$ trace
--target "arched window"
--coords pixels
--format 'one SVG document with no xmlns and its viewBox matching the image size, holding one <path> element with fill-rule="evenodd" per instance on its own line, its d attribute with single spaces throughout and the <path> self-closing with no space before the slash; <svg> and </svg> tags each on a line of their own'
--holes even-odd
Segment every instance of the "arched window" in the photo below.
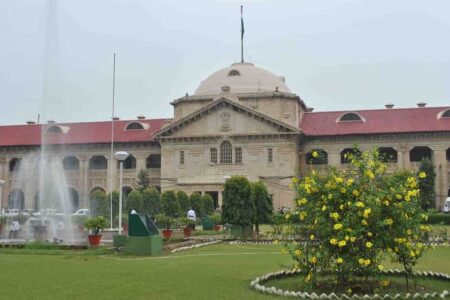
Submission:
<svg viewBox="0 0 450 300">
<path fill-rule="evenodd" d="M 410 150 L 410 162 L 419 162 L 426 158 L 432 159 L 432 151 L 429 147 L 425 146 L 416 146 Z"/>
<path fill-rule="evenodd" d="M 107 169 L 107 161 L 105 157 L 103 156 L 94 156 L 90 159 L 89 164 L 89 169 L 92 170 L 102 170 Z"/>
<path fill-rule="evenodd" d="M 133 155 L 129 155 L 123 162 L 123 168 L 126 169 L 135 169 L 136 167 L 136 160 L 134 156 Z M 118 168 L 120 168 L 120 160 L 118 163 Z"/>
<path fill-rule="evenodd" d="M 20 167 L 21 159 L 19 158 L 14 158 L 10 160 L 9 165 L 9 171 L 11 172 L 18 171 Z"/>
<path fill-rule="evenodd" d="M 24 209 L 24 194 L 22 190 L 20 189 L 14 189 L 9 193 L 8 204 L 9 208 L 16 209 Z"/>
<path fill-rule="evenodd" d="M 314 149 L 306 153 L 306 160 L 307 164 L 317 165 L 326 164 L 328 163 L 328 155 L 326 151 L 322 149 Z"/>
<path fill-rule="evenodd" d="M 63 132 L 61 128 L 61 127 L 54 125 L 49 127 L 48 127 L 46 131 L 46 133 L 61 133 Z"/>
<path fill-rule="evenodd" d="M 449 161 L 450 163 L 450 149 L 449 147 L 446 151 L 446 157 L 447 161 Z"/>
<path fill-rule="evenodd" d="M 442 116 L 440 117 L 445 118 L 450 118 L 450 109 L 446 111 L 442 114 Z"/>
<path fill-rule="evenodd" d="M 346 148 L 341 151 L 341 164 L 347 164 L 351 162 L 352 155 L 353 156 L 359 156 L 361 155 L 361 151 L 359 149 L 351 148 Z"/>
<path fill-rule="evenodd" d="M 102 191 L 100 192 L 106 193 L 105 189 L 99 186 L 97 186 L 92 189 L 91 190 L 89 194 L 89 195 L 97 191 Z"/>
<path fill-rule="evenodd" d="M 69 187 L 68 189 L 68 193 L 70 201 L 71 207 L 72 212 L 76 212 L 79 208 L 79 195 L 76 189 L 72 187 Z"/>
<path fill-rule="evenodd" d="M 398 154 L 396 150 L 394 148 L 390 147 L 379 147 L 378 150 L 379 156 L 382 161 L 386 163 L 397 163 L 398 159 Z"/>
<path fill-rule="evenodd" d="M 122 189 L 123 195 L 124 197 L 128 196 L 131 191 L 133 190 L 132 188 L 128 186 L 124 186 Z"/>
<path fill-rule="evenodd" d="M 234 69 L 229 71 L 228 76 L 240 76 L 240 72 L 237 70 Z"/>
<path fill-rule="evenodd" d="M 223 164 L 231 164 L 232 162 L 232 147 L 231 143 L 227 141 L 223 141 L 220 146 L 220 163 Z"/>
<path fill-rule="evenodd" d="M 64 170 L 78 170 L 79 168 L 79 161 L 76 157 L 72 156 L 68 156 L 63 159 L 63 166 Z"/>
<path fill-rule="evenodd" d="M 144 129 L 144 127 L 141 123 L 137 122 L 131 122 L 133 123 L 129 123 L 126 127 L 126 130 L 140 130 Z"/>
<path fill-rule="evenodd" d="M 339 118 L 339 122 L 354 121 L 363 121 L 363 120 L 359 114 L 350 112 L 344 114 Z"/>
<path fill-rule="evenodd" d="M 146 167 L 149 168 L 161 168 L 161 154 L 151 154 L 147 157 L 146 162 Z"/>
</svg>

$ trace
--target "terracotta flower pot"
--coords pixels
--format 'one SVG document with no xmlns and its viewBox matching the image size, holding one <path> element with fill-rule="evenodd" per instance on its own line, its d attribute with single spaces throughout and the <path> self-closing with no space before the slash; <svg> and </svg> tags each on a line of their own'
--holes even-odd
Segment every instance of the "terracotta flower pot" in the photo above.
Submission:
<svg viewBox="0 0 450 300">
<path fill-rule="evenodd" d="M 162 229 L 163 236 L 165 239 L 169 239 L 171 238 L 173 234 L 173 230 L 169 229 L 164 229 L 163 231 Z"/>
<path fill-rule="evenodd" d="M 184 236 L 189 237 L 192 235 L 192 228 L 190 227 L 186 227 L 183 229 L 184 235 Z"/>
<path fill-rule="evenodd" d="M 102 236 L 103 235 L 89 235 L 88 238 L 89 241 L 91 246 L 98 246 L 100 243 Z"/>
<path fill-rule="evenodd" d="M 214 225 L 213 228 L 215 231 L 220 231 L 221 227 L 220 225 Z"/>
</svg>

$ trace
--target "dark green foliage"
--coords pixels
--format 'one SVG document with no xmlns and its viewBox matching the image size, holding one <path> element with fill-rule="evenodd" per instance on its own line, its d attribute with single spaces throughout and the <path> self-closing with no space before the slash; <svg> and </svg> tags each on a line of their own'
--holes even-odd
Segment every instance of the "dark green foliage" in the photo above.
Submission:
<svg viewBox="0 0 450 300">
<path fill-rule="evenodd" d="M 171 190 L 162 193 L 162 208 L 165 215 L 169 217 L 175 218 L 179 216 L 180 210 L 180 206 L 175 192 Z"/>
<path fill-rule="evenodd" d="M 99 216 L 97 217 L 88 219 L 85 223 L 85 228 L 90 229 L 92 230 L 94 235 L 98 235 L 101 229 L 104 229 L 107 225 L 107 221 L 103 216 Z"/>
<path fill-rule="evenodd" d="M 128 214 L 133 210 L 134 210 L 139 213 L 142 213 L 144 210 L 143 200 L 143 196 L 141 192 L 138 190 L 134 190 L 129 193 L 127 198 L 126 201 L 126 213 Z"/>
<path fill-rule="evenodd" d="M 187 194 L 183 191 L 177 191 L 176 194 L 178 200 L 180 205 L 181 213 L 182 215 L 187 213 L 189 206 L 189 198 Z"/>
<path fill-rule="evenodd" d="M 222 211 L 222 221 L 225 223 L 229 223 L 242 226 L 243 227 L 250 225 L 252 225 L 254 217 L 255 207 L 254 203 L 251 198 L 251 186 L 249 181 L 244 176 L 234 176 L 226 181 L 224 188 L 224 193 Z"/>
<path fill-rule="evenodd" d="M 148 170 L 144 169 L 141 169 L 138 174 L 136 180 L 136 188 L 141 191 L 141 192 L 150 187 L 150 178 Z"/>
<path fill-rule="evenodd" d="M 110 194 L 107 197 L 108 202 L 111 201 L 111 195 L 112 195 L 112 204 L 113 220 L 115 220 L 117 219 L 119 211 L 119 192 L 117 191 L 113 191 L 112 194 Z M 113 222 L 116 223 L 112 226 L 116 226 L 118 223 L 115 221 Z M 109 210 L 108 209 L 108 214 L 110 214 Z M 109 202 L 109 208 L 111 204 Z M 124 209 L 123 210 L 124 212 Z"/>
<path fill-rule="evenodd" d="M 214 211 L 214 201 L 211 195 L 209 194 L 205 194 L 200 198 L 202 198 L 204 209 L 204 213 L 205 215 L 209 215 L 213 213 Z"/>
<path fill-rule="evenodd" d="M 205 210 L 201 195 L 198 193 L 192 193 L 189 198 L 189 206 L 196 212 L 196 216 L 200 218 L 204 216 L 205 214 Z"/>
<path fill-rule="evenodd" d="M 102 190 L 98 189 L 92 192 L 89 196 L 90 200 L 90 211 L 92 216 L 103 216 L 107 217 L 109 213 L 110 209 L 110 207 L 109 209 L 110 204 L 109 200 L 106 195 Z"/>
<path fill-rule="evenodd" d="M 429 214 L 428 217 L 427 221 L 424 223 L 431 224 L 443 224 L 450 225 L 450 214 L 441 214 L 438 213 L 434 214 Z"/>
<path fill-rule="evenodd" d="M 144 212 L 150 215 L 150 216 L 154 216 L 160 213 L 161 213 L 162 208 L 161 207 L 161 196 L 159 192 L 159 191 L 154 188 L 146 188 L 142 194 L 143 196 L 143 202 Z"/>
<path fill-rule="evenodd" d="M 433 162 L 428 158 L 424 158 L 421 163 L 418 173 L 419 175 L 419 179 L 418 186 L 420 190 L 420 198 L 421 206 L 423 210 L 427 210 L 430 208 L 434 208 L 435 204 L 435 181 L 436 175 Z M 425 171 L 426 177 L 421 179 L 420 173 Z"/>
<path fill-rule="evenodd" d="M 254 221 L 257 233 L 259 233 L 259 224 L 264 223 L 270 223 L 273 211 L 273 203 L 271 198 L 268 193 L 266 186 L 260 181 L 256 181 L 258 182 L 251 183 L 252 191 L 251 199 L 254 203 L 255 207 L 255 217 Z"/>
</svg>

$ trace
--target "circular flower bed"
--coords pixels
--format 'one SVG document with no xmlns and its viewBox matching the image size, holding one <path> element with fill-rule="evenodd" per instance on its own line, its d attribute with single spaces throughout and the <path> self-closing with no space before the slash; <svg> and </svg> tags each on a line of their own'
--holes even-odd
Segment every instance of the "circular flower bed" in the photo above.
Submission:
<svg viewBox="0 0 450 300">
<path fill-rule="evenodd" d="M 356 294 L 348 295 L 343 293 L 337 294 L 333 292 L 328 294 L 324 293 L 319 293 L 313 292 L 309 293 L 305 291 L 292 291 L 280 289 L 273 286 L 265 286 L 264 283 L 274 279 L 286 278 L 297 275 L 301 273 L 299 270 L 281 270 L 283 271 L 273 272 L 254 279 L 250 284 L 251 288 L 264 293 L 281 296 L 294 297 L 304 299 L 412 299 L 425 299 L 436 298 L 438 297 L 443 299 L 450 296 L 449 290 L 428 292 L 428 293 L 398 293 L 392 294 L 388 293 L 378 294 L 366 294 L 360 295 Z M 415 277 L 426 278 L 443 281 L 450 282 L 450 275 L 441 273 L 427 272 L 414 272 Z M 381 274 L 402 276 L 404 272 L 397 269 L 395 270 L 389 270 L 381 272 Z"/>
</svg>

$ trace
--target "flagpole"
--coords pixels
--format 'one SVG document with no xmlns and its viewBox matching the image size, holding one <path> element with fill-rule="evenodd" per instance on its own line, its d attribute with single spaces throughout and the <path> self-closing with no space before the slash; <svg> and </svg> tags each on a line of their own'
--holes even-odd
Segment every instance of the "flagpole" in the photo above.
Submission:
<svg viewBox="0 0 450 300">
<path fill-rule="evenodd" d="M 244 31 L 243 14 L 243 7 L 241 4 L 241 63 L 245 62 L 244 61 L 243 42 Z"/>
<path fill-rule="evenodd" d="M 110 168 L 110 184 L 109 188 L 110 196 L 110 227 L 112 230 L 113 226 L 113 182 L 114 166 L 113 162 L 114 154 L 114 132 L 115 98 L 115 69 L 116 57 L 116 53 L 114 53 L 113 60 L 113 76 L 112 97 L 112 106 L 111 127 L 111 150 L 110 159 L 111 163 Z"/>
</svg>

